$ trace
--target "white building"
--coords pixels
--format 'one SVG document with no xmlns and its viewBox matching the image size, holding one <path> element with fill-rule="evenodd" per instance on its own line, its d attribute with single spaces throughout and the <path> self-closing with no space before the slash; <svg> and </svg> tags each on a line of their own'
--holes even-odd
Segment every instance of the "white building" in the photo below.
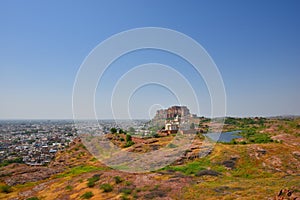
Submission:
<svg viewBox="0 0 300 200">
<path fill-rule="evenodd" d="M 165 131 L 176 132 L 179 130 L 180 120 L 178 116 L 176 116 L 174 120 L 166 120 L 165 125 Z"/>
</svg>

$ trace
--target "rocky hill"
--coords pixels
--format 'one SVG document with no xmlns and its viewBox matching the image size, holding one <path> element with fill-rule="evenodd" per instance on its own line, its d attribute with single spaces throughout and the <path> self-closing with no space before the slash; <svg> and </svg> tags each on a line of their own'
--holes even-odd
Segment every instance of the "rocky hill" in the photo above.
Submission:
<svg viewBox="0 0 300 200">
<path fill-rule="evenodd" d="M 62 199 L 188 199 L 297 199 L 300 195 L 300 119 L 287 120 L 277 119 L 269 119 L 262 122 L 258 119 L 254 120 L 233 119 L 228 121 L 224 128 L 228 130 L 243 128 L 248 130 L 255 128 L 255 134 L 245 134 L 245 141 L 225 144 L 221 143 L 216 144 L 207 157 L 197 157 L 203 146 L 203 137 L 197 137 L 189 150 L 172 165 L 159 170 L 147 173 L 127 173 L 112 169 L 102 164 L 90 154 L 80 140 L 75 141 L 67 150 L 57 153 L 55 159 L 47 166 L 32 167 L 22 164 L 13 164 L 0 168 L 0 199 Z M 129 147 L 124 148 L 124 150 L 142 153 L 153 150 L 169 144 L 173 136 L 135 140 L 135 144 Z M 265 135 L 273 140 L 257 140 Z"/>
</svg>

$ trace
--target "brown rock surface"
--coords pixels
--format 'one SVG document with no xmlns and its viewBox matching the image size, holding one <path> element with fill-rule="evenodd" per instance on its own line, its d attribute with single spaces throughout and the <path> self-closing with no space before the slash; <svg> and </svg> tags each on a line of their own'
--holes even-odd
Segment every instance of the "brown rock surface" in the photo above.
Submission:
<svg viewBox="0 0 300 200">
<path fill-rule="evenodd" d="M 10 165 L 5 167 L 1 169 L 0 174 L 0 180 L 5 182 L 6 184 L 11 185 L 23 184 L 27 182 L 33 182 L 43 180 L 48 178 L 54 174 L 61 172 L 64 169 L 60 168 L 53 168 L 42 166 L 28 166 L 24 164 L 12 164 Z"/>
</svg>

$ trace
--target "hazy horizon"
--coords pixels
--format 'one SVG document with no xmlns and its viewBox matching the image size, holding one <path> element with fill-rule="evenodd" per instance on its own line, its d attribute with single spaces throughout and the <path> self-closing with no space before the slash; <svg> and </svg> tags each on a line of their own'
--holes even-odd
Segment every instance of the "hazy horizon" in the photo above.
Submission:
<svg viewBox="0 0 300 200">
<path fill-rule="evenodd" d="M 62 120 L 71 121 L 75 121 L 73 118 L 30 118 L 8 118 L 0 118 L 0 121 L 23 121 L 21 120 L 28 121 L 37 121 L 41 120 L 42 121 L 50 120 L 64 121 Z M 257 118 L 255 117 L 262 118 L 277 118 L 284 117 L 282 118 L 295 117 L 300 117 L 300 115 L 284 115 L 258 116 L 228 116 L 228 115 L 224 117 L 227 118 L 231 118 L 229 117 L 236 118 Z M 89 118 L 91 119 L 76 119 L 76 121 L 87 121 L 103 120 L 103 121 L 107 120 L 112 121 L 116 121 L 121 120 L 119 121 L 125 120 L 123 121 L 138 120 L 152 120 L 150 119 L 142 119 L 137 118 L 133 119 L 118 119 L 110 118 L 104 119 L 106 118 L 100 119 L 95 119 Z M 199 117 L 211 118 L 207 116 L 196 116 Z M 217 116 L 216 118 L 218 118 Z"/>
</svg>

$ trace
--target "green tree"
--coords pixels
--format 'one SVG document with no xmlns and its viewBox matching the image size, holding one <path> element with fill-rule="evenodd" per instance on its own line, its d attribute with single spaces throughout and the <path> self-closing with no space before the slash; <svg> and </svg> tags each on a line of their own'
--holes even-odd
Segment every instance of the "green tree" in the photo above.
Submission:
<svg viewBox="0 0 300 200">
<path fill-rule="evenodd" d="M 110 132 L 114 134 L 117 133 L 117 129 L 116 128 L 112 128 L 111 127 Z"/>
<path fill-rule="evenodd" d="M 135 144 L 133 141 L 127 141 L 125 145 L 123 146 L 126 148 L 131 146 Z"/>
<path fill-rule="evenodd" d="M 196 124 L 192 123 L 191 122 L 190 129 L 195 129 L 195 125 Z"/>
<path fill-rule="evenodd" d="M 131 127 L 127 130 L 131 133 L 134 133 L 135 131 L 136 130 L 132 127 Z"/>
<path fill-rule="evenodd" d="M 131 135 L 127 134 L 126 135 L 126 142 L 131 141 L 132 141 L 132 139 Z"/>
</svg>

